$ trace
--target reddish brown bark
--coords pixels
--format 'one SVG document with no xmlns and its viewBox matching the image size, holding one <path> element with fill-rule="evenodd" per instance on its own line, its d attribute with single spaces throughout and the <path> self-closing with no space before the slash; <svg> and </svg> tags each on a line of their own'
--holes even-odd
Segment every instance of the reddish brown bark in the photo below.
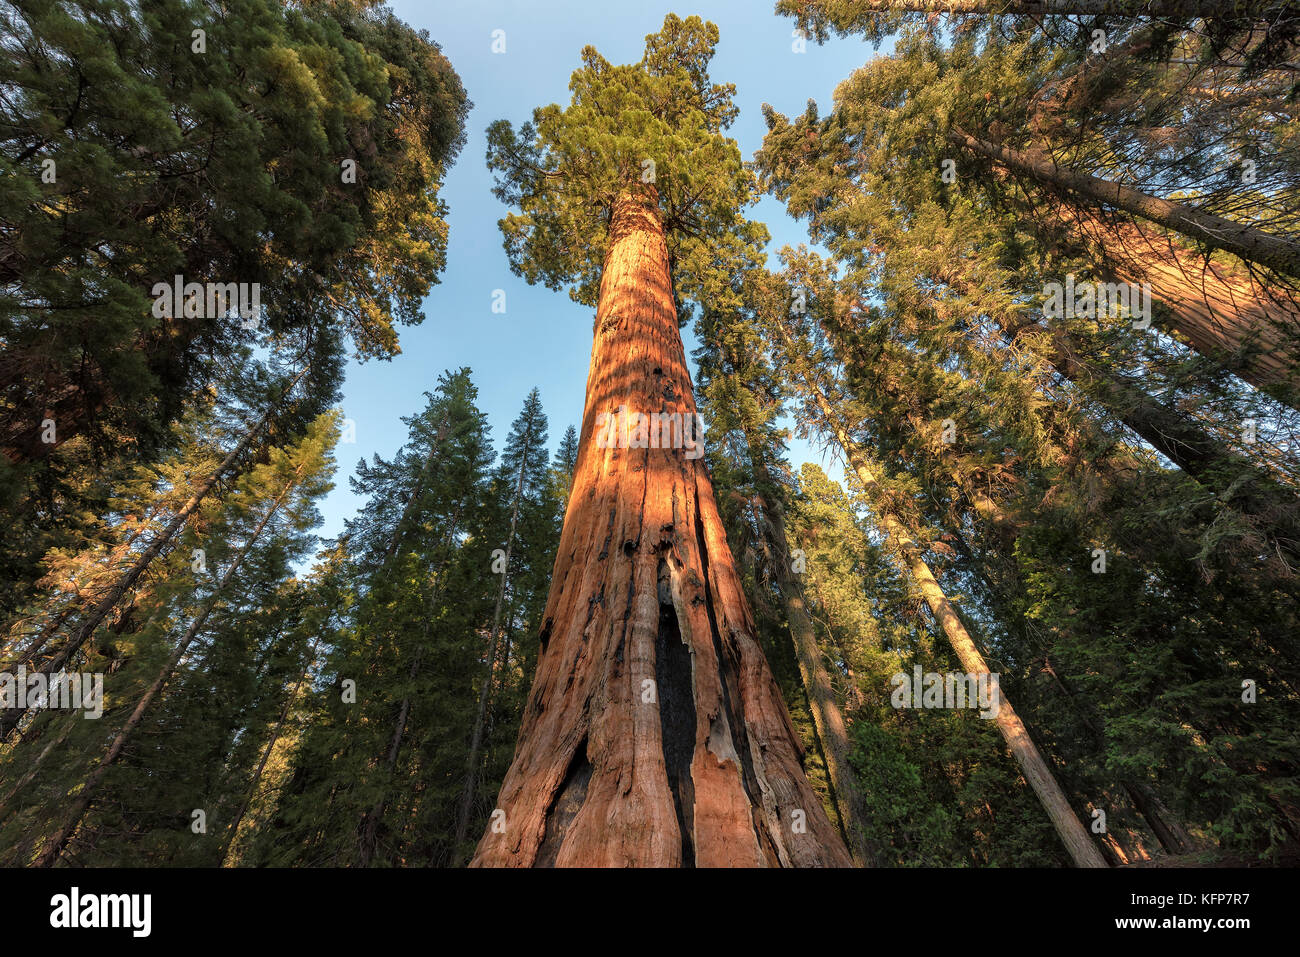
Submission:
<svg viewBox="0 0 1300 957">
<path fill-rule="evenodd" d="M 1204 242 L 1209 246 L 1272 269 L 1280 274 L 1300 278 L 1300 243 L 1184 204 L 1167 200 L 1115 182 L 1061 167 L 1042 151 L 1025 152 L 977 138 L 954 126 L 948 133 L 950 142 L 1016 173 L 1027 176 L 1054 190 L 1066 192 L 1097 205 L 1109 206 Z"/>
<path fill-rule="evenodd" d="M 1062 223 L 1087 235 L 1091 249 L 1099 251 L 1117 280 L 1129 283 L 1150 283 L 1152 294 L 1168 307 L 1171 331 L 1200 355 L 1227 358 L 1233 371 L 1246 381 L 1295 407 L 1300 403 L 1300 305 L 1283 292 L 1269 292 L 1244 271 L 1209 259 L 1150 226 L 1134 221 L 1109 222 L 1094 212 L 1060 203 L 1057 211 Z"/>
<path fill-rule="evenodd" d="M 615 207 L 602 279 L 578 461 L 543 625 L 537 670 L 513 761 L 471 866 L 850 866 L 849 855 L 803 773 L 801 748 L 762 652 L 726 539 L 704 460 L 678 448 L 600 448 L 596 439 L 597 417 L 626 405 L 630 412 L 695 414 L 696 409 L 678 326 L 663 228 L 654 204 L 626 194 Z"/>
</svg>

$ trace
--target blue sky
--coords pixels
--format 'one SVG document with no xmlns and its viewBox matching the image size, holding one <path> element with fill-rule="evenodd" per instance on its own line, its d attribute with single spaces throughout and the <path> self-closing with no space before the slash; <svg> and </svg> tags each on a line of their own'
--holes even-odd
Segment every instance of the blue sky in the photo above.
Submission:
<svg viewBox="0 0 1300 957">
<path fill-rule="evenodd" d="M 611 63 L 637 62 L 642 55 L 645 35 L 657 31 L 668 11 L 684 17 L 695 13 L 719 25 L 720 41 L 710 72 L 715 82 L 734 82 L 741 115 L 730 131 L 748 160 L 760 145 L 765 129 L 760 107 L 765 101 L 787 116 L 801 113 L 810 97 L 826 112 L 836 84 L 873 55 L 870 45 L 855 39 L 836 40 L 793 53 L 793 22 L 772 12 L 773 0 L 677 3 L 647 1 L 549 2 L 486 0 L 457 4 L 395 0 L 393 11 L 413 27 L 427 29 L 457 70 L 475 107 L 468 118 L 466 144 L 441 193 L 449 206 L 450 244 L 447 270 L 424 303 L 425 322 L 400 329 L 402 354 L 390 361 L 349 364 L 342 400 L 343 413 L 356 423 L 356 443 L 338 446 L 339 472 L 335 489 L 322 504 L 323 535 L 336 535 L 361 504 L 346 483 L 359 458 L 393 454 L 406 438 L 401 417 L 419 411 L 444 368 L 470 367 L 498 449 L 530 388 L 538 386 L 549 421 L 552 451 L 568 425 L 579 426 L 592 336 L 592 310 L 575 305 L 566 294 L 529 286 L 510 272 L 497 225 L 506 208 L 491 195 L 492 178 L 484 163 L 487 124 L 501 117 L 517 124 L 530 118 L 534 106 L 568 102 L 568 82 L 583 46 L 591 43 Z M 766 197 L 749 215 L 766 223 L 773 237 L 769 251 L 807 241 L 805 226 L 787 217 L 781 203 Z M 803 442 L 791 447 L 792 465 L 811 459 L 832 466 Z M 493 290 L 506 291 L 506 314 L 491 312 Z M 492 53 L 493 30 L 505 30 L 505 54 Z M 697 344 L 685 329 L 687 355 Z"/>
</svg>

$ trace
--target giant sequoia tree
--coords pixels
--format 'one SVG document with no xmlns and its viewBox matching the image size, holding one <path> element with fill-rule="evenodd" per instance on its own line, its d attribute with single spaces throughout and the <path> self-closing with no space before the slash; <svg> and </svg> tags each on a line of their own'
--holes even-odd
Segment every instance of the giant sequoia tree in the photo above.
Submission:
<svg viewBox="0 0 1300 957">
<path fill-rule="evenodd" d="M 577 467 L 540 637 L 538 666 L 513 761 L 474 865 L 842 866 L 850 859 L 801 769 L 800 748 L 756 635 L 693 430 L 696 408 L 679 333 L 679 300 L 709 298 L 712 305 L 728 295 L 725 277 L 754 256 L 763 232 L 738 213 L 752 198 L 751 180 L 734 142 L 722 135 L 736 115 L 731 87 L 710 83 L 707 68 L 717 40 L 717 27 L 668 15 L 639 64 L 609 65 L 592 47 L 571 80 L 572 103 L 538 109 L 518 131 L 499 121 L 490 128 L 489 166 L 499 174 L 497 196 L 519 208 L 501 223 L 514 270 L 553 289 L 571 284 L 574 299 L 597 308 Z M 636 424 L 612 437 L 625 416 L 656 415 L 650 436 Z"/>
</svg>

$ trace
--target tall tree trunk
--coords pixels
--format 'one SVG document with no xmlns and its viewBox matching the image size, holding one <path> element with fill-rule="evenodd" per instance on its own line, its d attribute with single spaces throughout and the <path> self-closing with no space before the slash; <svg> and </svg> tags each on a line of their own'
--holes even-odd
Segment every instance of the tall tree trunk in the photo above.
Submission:
<svg viewBox="0 0 1300 957">
<path fill-rule="evenodd" d="M 694 424 L 696 409 L 678 326 L 663 226 L 651 197 L 624 193 L 615 204 L 603 272 L 574 488 L 566 515 L 541 634 L 538 665 L 514 758 L 471 866 L 848 866 L 851 858 L 803 773 L 801 747 L 758 642 L 702 457 L 677 449 L 597 447 L 597 417 L 625 405 L 631 413 L 678 413 Z"/>
<path fill-rule="evenodd" d="M 306 681 L 314 660 L 318 638 L 311 643 L 308 652 L 306 669 L 285 699 L 285 703 L 262 753 L 245 795 L 238 810 L 227 829 L 227 834 L 218 858 L 219 866 L 225 866 L 238 833 L 241 824 L 254 798 L 269 759 L 287 721 L 293 704 Z"/>
<path fill-rule="evenodd" d="M 1196 422 L 1150 398 L 1107 368 L 1085 357 L 1085 352 L 1066 330 L 1052 328 L 1050 348 L 1031 343 L 1030 350 L 1066 379 L 1081 387 L 1127 427 L 1203 486 L 1221 496 L 1228 505 L 1255 521 L 1259 535 L 1288 567 L 1300 561 L 1300 504 L 1295 493 L 1261 474 L 1255 465 L 1200 428 Z M 988 314 L 1012 341 L 1028 328 L 1044 328 L 1038 320 L 1016 323 L 994 309 Z M 970 297 L 974 286 L 954 269 L 937 270 L 935 276 L 963 297 Z"/>
<path fill-rule="evenodd" d="M 255 423 L 246 430 L 236 444 L 217 467 L 203 479 L 170 522 L 90 610 L 68 639 L 40 668 L 38 672 L 48 676 L 63 667 L 93 633 L 109 612 L 121 599 L 151 563 L 165 549 L 219 481 L 223 479 L 248 448 L 256 436 L 270 420 L 279 407 L 278 401 Z M 9 736 L 25 714 L 24 709 L 14 707 L 0 712 L 0 741 Z M 281 399 L 288 395 L 307 371 L 306 366 L 282 392 Z M 24 662 L 18 661 L 13 666 L 13 672 Z"/>
<path fill-rule="evenodd" d="M 782 506 L 769 491 L 776 486 L 760 450 L 750 443 L 750 456 L 761 493 L 762 512 L 767 526 L 761 533 L 770 538 L 772 556 L 771 567 L 784 605 L 799 668 L 834 793 L 835 803 L 840 815 L 854 862 L 862 868 L 878 864 L 878 854 L 866 837 L 866 823 L 861 792 L 849 760 L 851 749 L 846 724 L 817 640 L 811 617 L 807 610 L 802 589 L 793 572 Z"/>
<path fill-rule="evenodd" d="M 49 839 L 33 863 L 34 867 L 50 867 L 56 862 L 76 830 L 95 797 L 98 787 L 140 723 L 150 705 L 169 681 L 185 652 L 201 630 L 249 551 L 256 542 L 294 485 L 301 470 L 294 477 L 277 496 L 229 565 L 203 607 L 177 643 L 155 679 L 138 702 L 134 710 L 113 740 L 107 752 L 79 791 L 64 822 Z"/>
<path fill-rule="evenodd" d="M 1150 283 L 1152 294 L 1169 308 L 1170 329 L 1195 352 L 1213 359 L 1227 358 L 1229 368 L 1245 381 L 1293 407 L 1300 408 L 1300 306 L 1289 295 L 1271 293 L 1242 271 L 1217 263 L 1138 222 L 1110 223 L 1094 211 L 1060 202 L 1055 215 L 1066 228 L 1088 234 L 1090 251 L 1099 256 L 1116 280 L 1130 284 Z"/>
<path fill-rule="evenodd" d="M 531 421 L 524 441 L 504 557 L 504 566 L 495 605 L 492 630 L 489 642 L 484 674 L 478 699 L 467 762 L 466 779 L 459 804 L 453 842 L 453 854 L 457 855 L 456 864 L 461 864 L 460 849 L 466 840 L 475 791 L 477 787 L 486 717 L 491 696 L 499 636 L 519 513 L 521 504 L 532 435 Z"/>
<path fill-rule="evenodd" d="M 1281 274 L 1300 278 L 1300 243 L 1192 207 L 1162 199 L 1115 182 L 1058 167 L 1046 154 L 1024 152 L 977 138 L 954 126 L 948 134 L 952 143 L 991 160 L 1005 168 L 1029 177 L 1066 195 L 1071 193 L 1101 205 L 1111 206 L 1235 255 L 1244 260 L 1266 266 Z"/>
<path fill-rule="evenodd" d="M 66 715 L 57 735 L 52 735 L 37 756 L 32 760 L 22 776 L 0 801 L 0 823 L 6 821 L 16 808 L 15 799 L 37 775 L 44 761 L 67 737 L 81 718 L 75 714 Z"/>
<path fill-rule="evenodd" d="M 876 501 L 875 512 L 879 528 L 893 540 L 912 579 L 943 630 L 963 667 L 971 675 L 987 675 L 991 673 L 975 643 L 923 558 L 921 548 L 906 528 L 881 502 L 878 482 L 866 456 L 851 438 L 841 418 L 833 408 L 819 385 L 806 375 L 799 373 L 827 428 L 835 438 L 864 487 Z M 1075 865 L 1081 867 L 1107 867 L 1106 862 L 1077 817 L 1013 707 L 999 692 L 1000 707 L 995 720 L 1012 754 L 1049 817 Z M 779 317 L 773 324 L 791 358 L 797 355 Z"/>
</svg>

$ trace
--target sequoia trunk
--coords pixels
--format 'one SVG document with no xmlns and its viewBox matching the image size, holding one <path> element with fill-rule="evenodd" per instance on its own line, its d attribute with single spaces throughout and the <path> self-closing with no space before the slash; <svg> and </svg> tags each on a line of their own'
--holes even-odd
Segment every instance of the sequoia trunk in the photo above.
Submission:
<svg viewBox="0 0 1300 957">
<path fill-rule="evenodd" d="M 614 206 L 598 304 L 579 455 L 540 638 L 538 664 L 515 755 L 471 866 L 849 866 L 849 855 L 803 773 L 801 747 L 758 643 L 705 467 L 692 390 L 680 336 L 663 227 L 651 195 L 623 194 Z M 634 424 L 605 442 L 607 417 L 622 408 Z M 659 415 L 651 438 L 634 425 L 637 414 Z"/>
<path fill-rule="evenodd" d="M 1163 227 L 1179 232 L 1248 261 L 1269 267 L 1280 274 L 1300 278 L 1300 245 L 1292 240 L 1179 203 L 1169 201 L 1111 181 L 1059 167 L 1044 154 L 1024 152 L 979 139 L 955 127 L 948 133 L 951 142 L 1013 171 L 1030 177 L 1051 188 L 1072 193 L 1095 204 L 1114 207 Z"/>
<path fill-rule="evenodd" d="M 1294 407 L 1300 407 L 1300 307 L 1284 292 L 1272 293 L 1243 270 L 1209 259 L 1138 221 L 1110 223 L 1093 211 L 1061 203 L 1055 211 L 1062 223 L 1087 235 L 1091 249 L 1100 251 L 1116 279 L 1128 283 L 1149 282 L 1154 296 L 1168 306 L 1170 327 L 1191 349 L 1209 358 L 1225 357 L 1230 368 L 1245 381 Z"/>
</svg>

